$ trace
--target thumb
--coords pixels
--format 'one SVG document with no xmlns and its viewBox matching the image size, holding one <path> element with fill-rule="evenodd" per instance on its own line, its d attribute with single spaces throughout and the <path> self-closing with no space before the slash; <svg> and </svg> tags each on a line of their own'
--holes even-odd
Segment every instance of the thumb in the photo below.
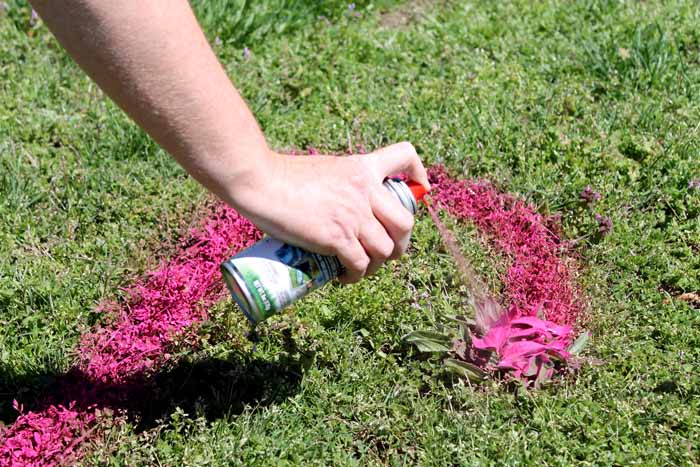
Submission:
<svg viewBox="0 0 700 467">
<path fill-rule="evenodd" d="M 368 159 L 375 170 L 383 179 L 391 175 L 401 173 L 405 173 L 410 179 L 420 183 L 429 191 L 430 187 L 426 170 L 421 161 L 413 145 L 408 142 L 402 142 L 382 148 L 367 155 L 363 156 L 364 161 Z"/>
</svg>

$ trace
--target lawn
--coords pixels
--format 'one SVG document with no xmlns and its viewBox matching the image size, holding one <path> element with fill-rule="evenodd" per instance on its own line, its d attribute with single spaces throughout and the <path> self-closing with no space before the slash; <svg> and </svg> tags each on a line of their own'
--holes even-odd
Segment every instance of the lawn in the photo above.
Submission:
<svg viewBox="0 0 700 467">
<path fill-rule="evenodd" d="M 152 377 L 157 395 L 146 409 L 101 414 L 99 435 L 87 436 L 80 461 L 87 465 L 489 465 L 498 464 L 688 465 L 700 462 L 700 31 L 700 8 L 694 0 L 646 1 L 515 1 L 315 2 L 298 0 L 232 1 L 194 1 L 205 30 L 231 77 L 257 116 L 271 145 L 281 150 L 362 151 L 402 140 L 412 141 L 427 164 L 443 164 L 453 177 L 485 179 L 531 204 L 543 215 L 559 215 L 587 308 L 583 326 L 594 335 L 584 354 L 592 363 L 542 390 L 521 391 L 494 378 L 477 387 L 453 376 L 433 357 L 402 343 L 402 336 L 415 329 L 440 330 L 449 317 L 467 310 L 456 270 L 427 214 L 418 215 L 409 254 L 358 285 L 324 288 L 260 327 L 257 345 L 246 339 L 248 324 L 230 299 L 207 305 L 208 319 L 196 327 L 195 338 L 177 344 L 174 362 Z M 180 251 L 182 239 L 212 211 L 212 198 L 110 102 L 76 67 L 22 0 L 8 0 L 0 16 L 0 421 L 9 427 L 18 418 L 13 399 L 29 410 L 53 391 L 76 360 L 80 336 L 110 322 L 99 303 L 124 300 L 124 289 Z M 504 257 L 485 244 L 472 225 L 445 217 L 477 269 L 497 293 L 501 283 Z M 585 204 L 579 196 L 588 185 L 603 198 Z M 611 232 L 598 232 L 605 217 L 613 223 Z"/>
</svg>

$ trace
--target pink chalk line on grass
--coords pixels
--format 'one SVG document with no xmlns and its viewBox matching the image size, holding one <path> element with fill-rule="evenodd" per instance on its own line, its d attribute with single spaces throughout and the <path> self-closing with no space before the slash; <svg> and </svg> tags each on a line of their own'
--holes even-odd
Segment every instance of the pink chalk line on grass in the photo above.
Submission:
<svg viewBox="0 0 700 467">
<path fill-rule="evenodd" d="M 218 206 L 199 229 L 191 231 L 175 256 L 129 288 L 125 304 L 107 303 L 101 307 L 111 313 L 112 323 L 83 336 L 77 351 L 77 364 L 55 393 L 39 411 L 25 411 L 19 405 L 20 417 L 0 435 L 0 466 L 49 466 L 65 464 L 80 456 L 79 442 L 90 436 L 98 415 L 97 410 L 107 407 L 128 407 L 128 399 L 138 394 L 145 381 L 172 357 L 168 353 L 189 327 L 205 318 L 207 309 L 225 294 L 218 266 L 233 252 L 252 244 L 261 237 L 260 232 L 247 220 L 228 207 Z"/>
<path fill-rule="evenodd" d="M 504 281 L 504 302 L 510 303 L 509 310 L 513 317 L 536 316 L 540 310 L 547 319 L 561 325 L 574 325 L 582 312 L 579 290 L 575 284 L 572 270 L 561 256 L 568 251 L 550 225 L 553 219 L 546 219 L 530 206 L 512 195 L 499 192 L 490 183 L 483 181 L 457 180 L 450 178 L 442 167 L 434 167 L 429 171 L 432 188 L 431 197 L 453 217 L 471 222 L 501 251 L 513 258 Z"/>
<path fill-rule="evenodd" d="M 455 218 L 473 223 L 486 238 L 511 260 L 503 284 L 502 304 L 507 304 L 506 310 L 492 322 L 482 336 L 474 337 L 471 342 L 472 348 L 459 355 L 462 359 L 492 370 L 502 370 L 514 377 L 523 380 L 548 380 L 554 373 L 553 361 L 567 361 L 571 356 L 567 350 L 573 339 L 573 327 L 581 317 L 583 306 L 580 292 L 574 278 L 575 269 L 566 262 L 565 254 L 571 253 L 554 232 L 559 226 L 555 219 L 546 219 L 530 206 L 512 195 L 497 191 L 490 183 L 483 181 L 457 180 L 450 178 L 442 167 L 433 167 L 430 171 L 433 201 Z M 493 353 L 498 363 L 491 364 Z"/>
<path fill-rule="evenodd" d="M 219 205 L 198 230 L 193 230 L 173 257 L 130 287 L 124 303 L 108 303 L 100 307 L 114 319 L 111 323 L 83 336 L 76 352 L 76 365 L 49 397 L 33 411 L 16 405 L 20 414 L 14 424 L 0 433 L 0 466 L 54 466 L 74 461 L 82 455 L 81 442 L 98 434 L 100 411 L 104 408 L 130 409 L 149 383 L 149 378 L 173 358 L 169 353 L 180 339 L 186 338 L 191 326 L 205 318 L 207 308 L 226 295 L 219 271 L 219 264 L 233 253 L 251 244 L 261 237 L 260 232 L 248 221 L 229 208 Z M 506 300 L 511 303 L 509 311 L 513 318 L 534 316 L 540 309 L 552 324 L 569 326 L 575 323 L 581 309 L 577 301 L 577 290 L 572 281 L 571 272 L 560 258 L 562 251 L 558 238 L 545 225 L 545 219 L 524 203 L 509 195 L 498 193 L 489 183 L 453 180 L 440 167 L 431 169 L 432 197 L 452 215 L 459 219 L 471 221 L 504 252 L 514 258 L 504 282 Z"/>
</svg>

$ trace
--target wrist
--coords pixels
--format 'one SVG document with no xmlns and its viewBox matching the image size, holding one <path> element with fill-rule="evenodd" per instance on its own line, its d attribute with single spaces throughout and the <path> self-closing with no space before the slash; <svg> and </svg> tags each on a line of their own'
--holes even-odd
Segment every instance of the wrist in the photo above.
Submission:
<svg viewBox="0 0 700 467">
<path fill-rule="evenodd" d="M 236 167 L 222 182 L 222 191 L 221 196 L 224 201 L 245 216 L 250 217 L 251 212 L 255 210 L 256 205 L 264 201 L 262 194 L 266 185 L 276 178 L 282 162 L 282 156 L 265 147 L 245 157 L 245 164 L 231 163 L 226 165 Z"/>
</svg>

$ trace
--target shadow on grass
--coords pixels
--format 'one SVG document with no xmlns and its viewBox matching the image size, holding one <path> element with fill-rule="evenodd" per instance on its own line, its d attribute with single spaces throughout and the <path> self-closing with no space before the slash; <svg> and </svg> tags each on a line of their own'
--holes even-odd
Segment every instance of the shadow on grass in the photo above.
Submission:
<svg viewBox="0 0 700 467">
<path fill-rule="evenodd" d="M 297 393 L 303 376 L 303 368 L 300 359 L 282 356 L 275 362 L 257 358 L 252 353 L 234 352 L 226 359 L 181 360 L 172 366 L 150 377 L 139 375 L 122 384 L 95 381 L 76 368 L 63 375 L 35 375 L 19 378 L 0 367 L 0 421 L 8 425 L 15 421 L 18 414 L 12 407 L 12 400 L 17 399 L 25 405 L 26 410 L 40 412 L 51 405 L 76 403 L 74 408 L 79 411 L 89 411 L 93 408 L 109 409 L 125 413 L 138 431 L 150 429 L 167 420 L 177 407 L 192 415 L 203 416 L 212 421 L 229 414 L 240 414 L 248 407 L 259 408 L 281 402 Z"/>
<path fill-rule="evenodd" d="M 58 373 L 47 372 L 34 374 L 19 374 L 11 368 L 4 364 L 0 364 L 0 423 L 6 424 L 10 424 L 14 422 L 18 415 L 17 411 L 13 407 L 13 400 L 17 400 L 21 403 L 27 403 L 35 400 L 49 388 L 53 386 L 60 377 Z"/>
<path fill-rule="evenodd" d="M 280 403 L 298 392 L 303 376 L 303 367 L 299 360 L 284 356 L 275 362 L 254 358 L 249 355 L 238 354 L 234 360 L 226 360 L 212 359 L 178 365 L 169 371 L 158 374 L 154 379 L 152 398 L 140 411 L 140 416 L 137 425 L 140 429 L 152 428 L 157 422 L 170 414 L 178 407 L 190 414 L 203 416 L 211 421 L 228 414 L 241 414 L 248 406 L 254 409 Z"/>
</svg>

